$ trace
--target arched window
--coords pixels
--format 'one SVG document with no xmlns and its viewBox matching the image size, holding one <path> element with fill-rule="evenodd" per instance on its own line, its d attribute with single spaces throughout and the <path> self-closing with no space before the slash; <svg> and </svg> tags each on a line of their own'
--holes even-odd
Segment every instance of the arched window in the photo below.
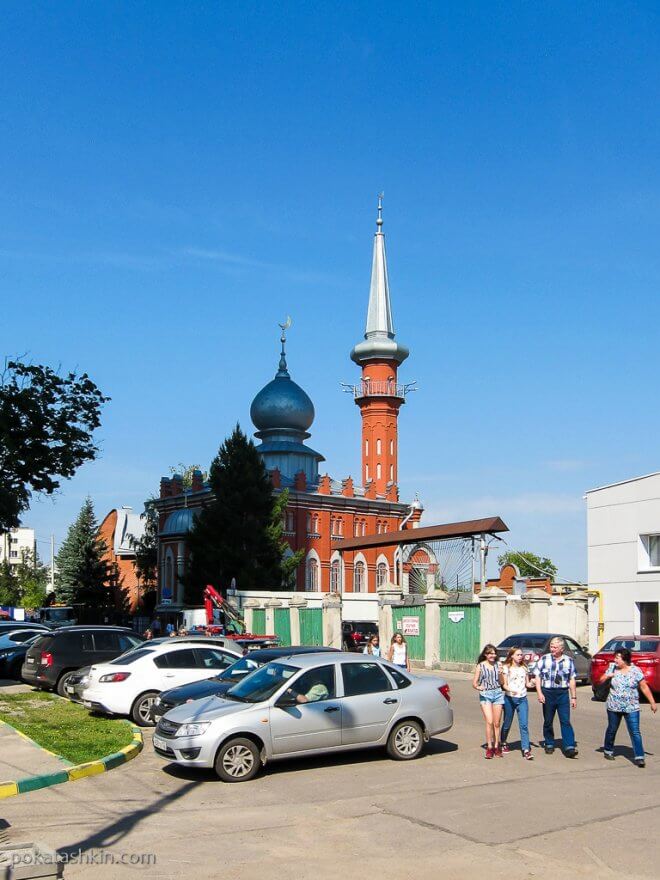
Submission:
<svg viewBox="0 0 660 880">
<path fill-rule="evenodd" d="M 340 592 L 342 587 L 341 578 L 341 564 L 339 559 L 336 559 L 331 562 L 330 571 L 330 590 L 333 592 Z"/>
<path fill-rule="evenodd" d="M 317 559 L 313 557 L 309 557 L 307 561 L 306 570 L 306 590 L 310 591 L 314 591 L 318 590 L 318 580 L 319 572 Z"/>
<path fill-rule="evenodd" d="M 381 478 L 381 462 L 377 463 L 377 475 L 376 473 L 377 479 L 379 479 Z"/>
<path fill-rule="evenodd" d="M 380 562 L 377 567 L 377 587 L 383 586 L 387 582 L 388 576 L 388 571 L 387 566 L 384 562 Z"/>
<path fill-rule="evenodd" d="M 172 598 L 174 581 L 173 566 L 173 557 L 170 549 L 168 551 L 166 556 L 165 569 L 165 582 L 164 586 L 169 593 L 169 598 Z"/>
<path fill-rule="evenodd" d="M 366 520 L 362 520 L 362 528 L 361 532 L 362 536 L 366 536 L 367 530 L 367 525 Z"/>
<path fill-rule="evenodd" d="M 365 456 L 368 456 L 369 454 L 369 443 L 368 439 L 365 439 Z"/>
<path fill-rule="evenodd" d="M 342 517 L 338 518 L 338 535 L 343 536 L 344 532 L 344 522 Z"/>
<path fill-rule="evenodd" d="M 295 528 L 295 521 L 293 512 L 287 512 L 286 516 L 287 524 L 287 531 L 294 532 Z"/>
<path fill-rule="evenodd" d="M 390 465 L 390 481 L 393 481 L 394 479 L 394 474 L 393 465 Z"/>
<path fill-rule="evenodd" d="M 379 456 L 381 453 L 381 440 L 379 437 L 376 442 L 376 452 Z"/>
<path fill-rule="evenodd" d="M 354 567 L 354 592 L 366 592 L 366 568 L 364 562 L 358 561 Z"/>
<path fill-rule="evenodd" d="M 366 465 L 365 466 L 365 476 L 367 483 L 369 480 L 369 468 L 368 464 Z"/>
<path fill-rule="evenodd" d="M 390 441 L 390 455 L 393 455 L 394 453 L 394 442 L 392 438 Z"/>
</svg>

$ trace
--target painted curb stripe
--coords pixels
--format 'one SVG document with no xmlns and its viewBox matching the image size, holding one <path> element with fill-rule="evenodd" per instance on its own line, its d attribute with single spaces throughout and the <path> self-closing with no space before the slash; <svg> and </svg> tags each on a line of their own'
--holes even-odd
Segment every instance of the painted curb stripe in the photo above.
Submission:
<svg viewBox="0 0 660 880">
<path fill-rule="evenodd" d="M 59 784 L 101 774 L 124 764 L 136 757 L 143 750 L 144 744 L 143 737 L 140 729 L 131 725 L 133 740 L 131 744 L 110 755 L 98 760 L 68 767 L 60 771 L 33 777 L 24 780 L 0 782 L 0 800 L 20 794 L 37 790 Z M 56 757 L 60 757 L 40 746 L 20 731 L 14 731 L 38 748 Z M 7 726 L 14 730 L 8 723 Z"/>
</svg>

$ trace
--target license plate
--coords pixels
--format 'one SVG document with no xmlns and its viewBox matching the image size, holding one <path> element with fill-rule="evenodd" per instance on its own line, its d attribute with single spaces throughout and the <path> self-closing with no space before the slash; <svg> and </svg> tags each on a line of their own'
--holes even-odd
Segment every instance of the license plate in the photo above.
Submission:
<svg viewBox="0 0 660 880">
<path fill-rule="evenodd" d="M 35 662 L 34 658 L 27 657 L 27 662 L 28 664 L 32 664 Z"/>
<path fill-rule="evenodd" d="M 166 741 L 160 737 L 154 734 L 153 741 L 154 747 L 158 748 L 162 750 L 167 750 L 168 747 Z"/>
</svg>

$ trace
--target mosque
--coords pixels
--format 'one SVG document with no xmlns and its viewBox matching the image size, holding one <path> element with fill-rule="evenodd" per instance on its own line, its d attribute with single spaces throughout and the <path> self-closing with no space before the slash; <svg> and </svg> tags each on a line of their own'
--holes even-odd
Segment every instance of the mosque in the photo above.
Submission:
<svg viewBox="0 0 660 880">
<path fill-rule="evenodd" d="M 418 526 L 423 506 L 416 500 L 410 503 L 400 501 L 398 485 L 398 416 L 411 386 L 398 383 L 398 369 L 410 352 L 396 340 L 391 307 L 382 214 L 382 198 L 379 197 L 365 334 L 351 351 L 351 360 L 362 370 L 358 383 L 349 388 L 361 414 L 361 481 L 358 486 L 350 476 L 340 480 L 318 470 L 325 457 L 306 444 L 315 413 L 311 398 L 291 377 L 286 356 L 286 324 L 282 325 L 280 359 L 274 378 L 260 390 L 252 402 L 250 415 L 256 429 L 257 449 L 271 478 L 274 493 L 287 489 L 289 497 L 284 519 L 284 534 L 292 552 L 304 548 L 304 562 L 297 568 L 295 590 L 371 593 L 387 581 L 399 582 L 405 575 L 399 547 L 384 545 L 340 552 L 337 548 L 345 539 L 372 536 Z M 188 554 L 186 537 L 196 515 L 211 491 L 196 471 L 191 488 L 185 490 L 180 475 L 160 479 L 160 498 L 154 502 L 159 515 L 159 609 L 173 611 L 183 608 L 183 578 Z M 422 546 L 406 557 L 405 569 L 413 565 L 432 574 L 435 560 Z"/>
</svg>

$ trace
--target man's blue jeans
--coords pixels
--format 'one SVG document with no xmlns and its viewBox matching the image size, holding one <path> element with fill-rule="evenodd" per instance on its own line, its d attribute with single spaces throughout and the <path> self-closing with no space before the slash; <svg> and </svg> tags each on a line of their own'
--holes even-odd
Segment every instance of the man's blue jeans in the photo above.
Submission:
<svg viewBox="0 0 660 880">
<path fill-rule="evenodd" d="M 544 723 L 543 727 L 544 743 L 546 747 L 554 748 L 555 744 L 553 725 L 555 713 L 558 714 L 561 728 L 562 744 L 564 751 L 574 749 L 576 745 L 574 732 L 570 720 L 570 700 L 568 688 L 543 688 L 542 692 L 545 698 L 543 710 Z"/>
<path fill-rule="evenodd" d="M 605 734 L 604 751 L 609 754 L 613 753 L 615 738 L 622 718 L 625 719 L 626 724 L 633 748 L 634 756 L 636 760 L 644 760 L 645 753 L 640 730 L 640 711 L 625 713 L 608 710 L 607 709 L 608 722 L 608 726 Z"/>
<path fill-rule="evenodd" d="M 506 743 L 512 724 L 514 715 L 517 710 L 520 731 L 521 747 L 523 752 L 530 750 L 530 743 L 528 725 L 529 706 L 527 697 L 513 697 L 506 694 L 505 698 L 504 719 L 501 736 L 501 741 Z"/>
</svg>

